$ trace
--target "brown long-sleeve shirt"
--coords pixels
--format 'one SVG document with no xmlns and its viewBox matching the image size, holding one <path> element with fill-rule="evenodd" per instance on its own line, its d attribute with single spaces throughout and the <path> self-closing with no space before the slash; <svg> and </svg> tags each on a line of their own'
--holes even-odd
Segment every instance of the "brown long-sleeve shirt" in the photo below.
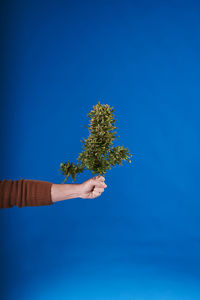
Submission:
<svg viewBox="0 0 200 300">
<path fill-rule="evenodd" d="M 51 197 L 51 187 L 53 183 L 48 182 L 44 181 L 34 180 L 28 180 L 20 179 L 19 181 L 15 180 L 7 180 L 3 179 L 0 183 L 0 208 L 9 208 L 15 206 L 21 207 L 26 206 L 36 206 L 49 205 L 53 204 Z"/>
</svg>

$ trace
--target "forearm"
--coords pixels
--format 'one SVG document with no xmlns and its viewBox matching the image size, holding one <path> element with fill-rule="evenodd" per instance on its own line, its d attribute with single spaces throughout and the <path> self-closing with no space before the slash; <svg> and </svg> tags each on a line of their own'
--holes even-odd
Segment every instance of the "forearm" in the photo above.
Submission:
<svg viewBox="0 0 200 300">
<path fill-rule="evenodd" d="M 80 193 L 80 184 L 53 184 L 51 188 L 51 196 L 52 202 L 55 202 L 70 199 L 74 198 L 78 198 L 81 196 Z"/>
</svg>

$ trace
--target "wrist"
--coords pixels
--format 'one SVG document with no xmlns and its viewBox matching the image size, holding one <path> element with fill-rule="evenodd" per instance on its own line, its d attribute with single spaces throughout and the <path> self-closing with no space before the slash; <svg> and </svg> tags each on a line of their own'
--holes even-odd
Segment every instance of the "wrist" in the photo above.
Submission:
<svg viewBox="0 0 200 300">
<path fill-rule="evenodd" d="M 78 198 L 81 197 L 80 188 L 80 184 L 53 184 L 51 188 L 51 196 L 52 202 L 55 202 L 70 199 L 74 198 Z"/>
<path fill-rule="evenodd" d="M 81 196 L 81 192 L 80 188 L 81 184 L 64 184 L 65 186 L 66 196 L 67 198 L 65 199 L 80 198 Z"/>
</svg>

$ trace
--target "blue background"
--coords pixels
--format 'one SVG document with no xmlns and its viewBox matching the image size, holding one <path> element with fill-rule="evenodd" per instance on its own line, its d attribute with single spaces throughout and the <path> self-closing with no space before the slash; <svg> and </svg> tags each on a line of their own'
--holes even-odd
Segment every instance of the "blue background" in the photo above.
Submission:
<svg viewBox="0 0 200 300">
<path fill-rule="evenodd" d="M 127 146 L 136 159 L 131 165 L 127 162 L 108 171 L 106 177 L 107 188 L 100 198 L 92 199 L 73 199 L 42 207 L 30 207 L 5 209 L 0 211 L 1 239 L 1 299 L 37 300 L 44 299 L 96 300 L 113 299 L 127 300 L 200 299 L 200 199 L 199 184 L 200 122 L 199 118 L 200 98 L 200 7 L 198 1 L 55 1 L 33 0 L 25 1 L 7 0 L 1 6 L 1 108 L 0 117 L 1 147 L 0 151 L 1 179 L 32 179 L 60 183 L 65 179 L 58 171 L 60 163 L 69 160 L 75 162 L 82 149 L 81 138 L 88 138 L 88 130 L 82 125 L 89 125 L 87 114 L 98 101 L 115 108 L 117 132 L 120 136 L 115 145 Z M 76 177 L 76 183 L 81 183 L 94 175 L 88 171 Z M 66 183 L 72 183 L 71 177 Z"/>
</svg>

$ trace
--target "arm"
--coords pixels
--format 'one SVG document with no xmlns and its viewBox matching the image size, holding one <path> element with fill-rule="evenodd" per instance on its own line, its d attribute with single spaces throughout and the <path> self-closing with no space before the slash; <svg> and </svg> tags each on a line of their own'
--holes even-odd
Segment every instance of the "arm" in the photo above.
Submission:
<svg viewBox="0 0 200 300">
<path fill-rule="evenodd" d="M 35 206 L 50 205 L 58 201 L 75 198 L 94 198 L 100 196 L 106 186 L 104 182 L 105 179 L 101 176 L 92 178 L 86 181 L 81 184 L 55 184 L 48 182 L 44 181 L 32 180 L 26 180 L 20 179 L 19 181 L 15 180 L 4 180 L 0 181 L 0 208 L 9 208 L 15 206 L 21 207 L 26 206 Z"/>
<path fill-rule="evenodd" d="M 101 195 L 101 194 L 107 186 L 104 182 L 104 180 L 105 180 L 103 176 L 99 177 L 90 178 L 90 179 L 86 181 L 81 184 L 53 184 L 51 188 L 51 198 L 53 202 L 54 202 L 75 198 L 95 198 Z"/>
</svg>

